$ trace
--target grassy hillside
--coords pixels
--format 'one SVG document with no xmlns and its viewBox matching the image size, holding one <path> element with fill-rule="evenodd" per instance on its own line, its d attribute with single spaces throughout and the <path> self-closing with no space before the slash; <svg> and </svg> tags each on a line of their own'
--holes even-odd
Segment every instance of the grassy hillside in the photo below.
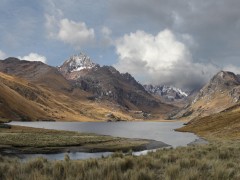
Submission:
<svg viewBox="0 0 240 180">
<path fill-rule="evenodd" d="M 94 70 L 86 77 L 81 82 L 70 79 L 67 80 L 56 68 L 40 62 L 36 62 L 20 60 L 14 57 L 0 61 L 0 77 L 2 81 L 0 83 L 2 87 L 0 95 L 0 106 L 4 108 L 0 114 L 0 118 L 7 118 L 17 120 L 66 120 L 75 121 L 118 120 L 142 120 L 146 118 L 162 119 L 169 112 L 176 107 L 162 103 L 147 93 L 144 89 L 131 75 L 127 74 L 122 75 L 112 67 L 99 67 L 96 71 Z M 105 116 L 109 114 L 113 114 L 112 118 Z M 140 113 L 132 113 L 132 111 L 137 111 Z"/>
<path fill-rule="evenodd" d="M 130 120 L 133 118 L 118 107 L 111 104 L 107 102 L 103 102 L 99 103 L 88 100 L 86 93 L 78 89 L 75 90 L 70 93 L 63 91 L 58 91 L 48 87 L 47 88 L 41 85 L 31 83 L 23 79 L 5 74 L 0 72 L 0 115 L 0 119 L 21 120 L 59 120 L 82 121 L 106 120 L 107 118 L 105 115 L 112 111 L 114 109 L 114 114 L 115 116 L 125 120 Z"/>
<path fill-rule="evenodd" d="M 201 118 L 196 118 L 189 122 L 187 126 L 177 129 L 180 131 L 184 131 L 193 132 L 201 136 L 208 137 L 206 138 L 223 139 L 240 139 L 240 109 L 238 105 L 237 105 L 225 111 L 217 114 L 215 114 Z"/>
</svg>

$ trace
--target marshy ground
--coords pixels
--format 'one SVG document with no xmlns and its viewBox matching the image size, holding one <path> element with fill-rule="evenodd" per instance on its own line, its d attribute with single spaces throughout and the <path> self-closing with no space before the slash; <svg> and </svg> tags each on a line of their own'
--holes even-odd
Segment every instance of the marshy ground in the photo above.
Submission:
<svg viewBox="0 0 240 180">
<path fill-rule="evenodd" d="M 148 146 L 160 147 L 164 147 L 168 145 L 161 142 L 153 141 L 149 140 L 135 139 L 122 138 L 109 136 L 99 135 L 88 133 L 82 133 L 70 131 L 64 131 L 43 129 L 26 127 L 18 126 L 11 126 L 11 128 L 5 127 L 0 128 L 0 152 L 11 151 L 17 153 L 46 153 L 65 152 L 74 151 L 91 152 L 114 151 L 129 151 L 130 149 L 135 150 L 141 150 L 148 149 Z"/>
</svg>

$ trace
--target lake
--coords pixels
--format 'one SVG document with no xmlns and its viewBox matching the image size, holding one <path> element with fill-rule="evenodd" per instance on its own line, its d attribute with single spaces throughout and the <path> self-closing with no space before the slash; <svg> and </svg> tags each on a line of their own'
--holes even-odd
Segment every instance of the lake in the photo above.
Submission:
<svg viewBox="0 0 240 180">
<path fill-rule="evenodd" d="M 40 128 L 60 130 L 76 131 L 80 132 L 101 134 L 102 135 L 109 135 L 117 137 L 133 138 L 148 139 L 159 141 L 161 141 L 174 147 L 181 146 L 185 146 L 190 143 L 194 141 L 199 138 L 195 134 L 178 132 L 174 131 L 174 129 L 178 128 L 183 126 L 183 122 L 12 122 L 8 124 Z M 99 157 L 104 156 L 109 154 L 109 152 L 101 153 L 77 153 L 69 153 L 71 159 L 84 159 L 92 157 Z M 47 155 L 41 155 L 51 159 L 63 159 L 65 153 L 61 153 L 57 154 Z M 31 154 L 26 156 L 31 157 Z"/>
</svg>

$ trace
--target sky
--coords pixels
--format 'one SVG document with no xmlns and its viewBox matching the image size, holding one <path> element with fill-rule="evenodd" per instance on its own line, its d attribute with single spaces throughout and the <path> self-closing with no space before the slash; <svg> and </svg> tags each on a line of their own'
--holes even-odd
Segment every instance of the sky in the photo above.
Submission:
<svg viewBox="0 0 240 180">
<path fill-rule="evenodd" d="M 227 70 L 240 74 L 240 0 L 147 0 L 76 0 L 0 0 L 0 60 L 9 57 L 16 57 L 20 59 L 41 61 L 52 66 L 59 66 L 72 55 L 82 52 L 90 56 L 93 61 L 101 65 L 112 65 L 122 73 L 129 72 L 140 82 L 144 84 L 161 84 L 172 85 L 185 89 L 193 89 L 202 86 L 216 73 L 221 70 Z"/>
</svg>

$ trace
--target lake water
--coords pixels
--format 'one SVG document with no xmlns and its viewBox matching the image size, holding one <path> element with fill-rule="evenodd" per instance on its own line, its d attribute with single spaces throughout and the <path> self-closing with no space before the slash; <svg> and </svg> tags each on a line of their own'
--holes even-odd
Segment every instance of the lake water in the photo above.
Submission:
<svg viewBox="0 0 240 180">
<path fill-rule="evenodd" d="M 149 139 L 159 141 L 161 141 L 174 147 L 181 146 L 185 146 L 199 138 L 197 136 L 191 133 L 187 133 L 177 132 L 173 130 L 177 128 L 184 126 L 182 122 L 12 122 L 8 124 L 40 128 L 60 130 L 76 131 L 80 132 L 93 133 L 105 135 L 109 135 L 117 137 L 136 138 L 145 139 Z M 92 157 L 100 157 L 103 155 L 105 156 L 110 154 L 109 152 L 101 153 L 84 153 L 78 152 L 80 153 L 70 153 L 69 155 L 71 159 L 84 159 Z M 42 155 L 50 159 L 63 159 L 64 155 L 63 153 L 58 153 L 60 154 Z M 32 155 L 27 155 L 30 157 Z"/>
</svg>

